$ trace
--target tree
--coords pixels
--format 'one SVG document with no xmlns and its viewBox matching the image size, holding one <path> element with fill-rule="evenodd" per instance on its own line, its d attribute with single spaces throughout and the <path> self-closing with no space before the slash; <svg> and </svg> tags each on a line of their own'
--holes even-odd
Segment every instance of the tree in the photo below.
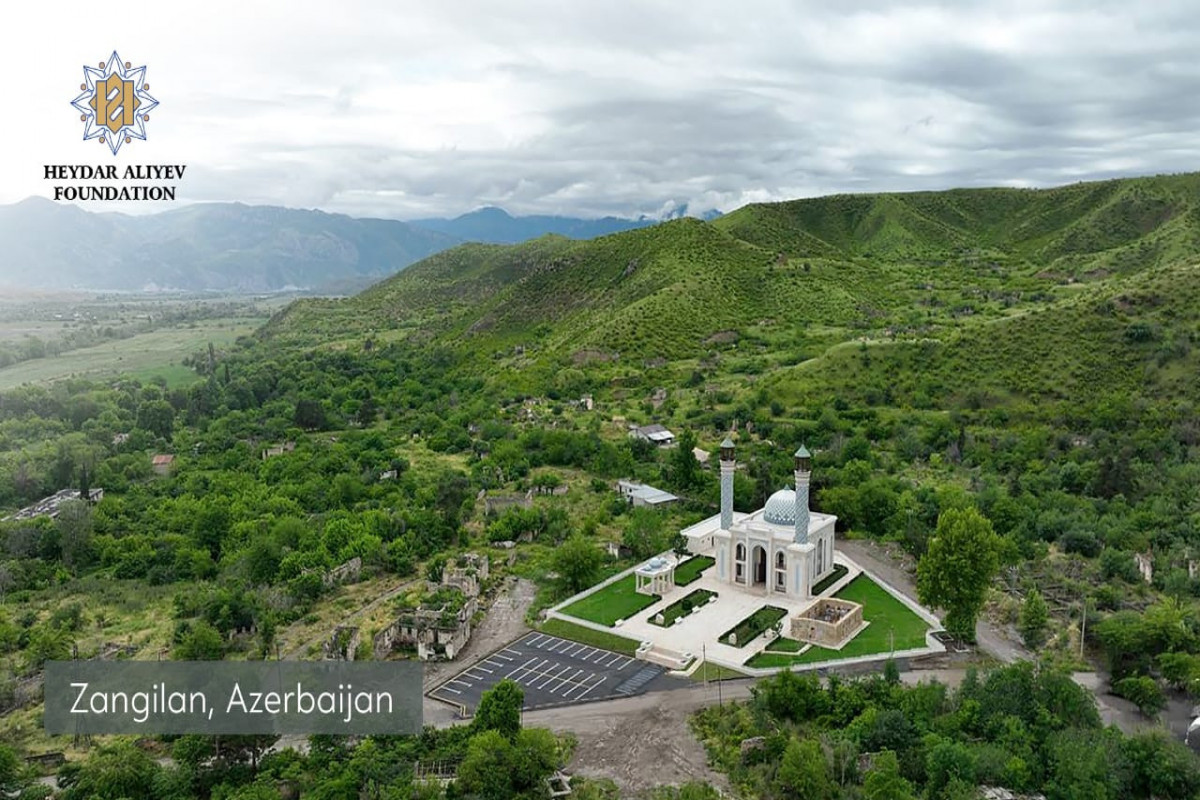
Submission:
<svg viewBox="0 0 1200 800">
<path fill-rule="evenodd" d="M 322 430 L 326 425 L 326 418 L 324 409 L 319 401 L 308 398 L 302 398 L 296 402 L 293 420 L 295 425 L 304 430 Z"/>
<path fill-rule="evenodd" d="M 493 730 L 498 731 L 511 741 L 515 739 L 521 728 L 521 714 L 523 703 L 523 690 L 514 681 L 505 679 L 499 682 L 491 689 L 483 693 L 472 724 L 479 731 Z"/>
<path fill-rule="evenodd" d="M 485 800 L 510 800 L 515 797 L 529 797 L 542 788 L 542 781 L 558 767 L 559 755 L 557 741 L 549 731 L 542 729 L 526 729 L 519 732 L 513 742 L 496 730 L 486 730 L 472 736 L 457 774 L 457 785 L 464 795 Z"/>
<path fill-rule="evenodd" d="M 918 594 L 922 603 L 946 610 L 946 628 L 952 634 L 966 641 L 974 641 L 976 620 L 982 608 L 987 591 L 999 567 L 998 540 L 990 522 L 974 507 L 944 510 L 939 517 L 935 533 L 918 565 Z"/>
<path fill-rule="evenodd" d="M 159 768 L 152 758 L 142 749 L 131 743 L 121 742 L 99 750 L 84 762 L 71 786 L 61 795 L 68 800 L 90 800 L 94 798 L 123 798 L 129 800 L 151 800 L 154 796 L 154 780 Z"/>
<path fill-rule="evenodd" d="M 572 593 L 580 591 L 593 583 L 602 562 L 603 556 L 599 548 L 581 534 L 577 533 L 567 539 L 555 552 L 553 561 L 555 569 Z"/>
<path fill-rule="evenodd" d="M 86 566 L 91 562 L 93 554 L 92 543 L 93 522 L 91 507 L 83 500 L 71 500 L 62 504 L 55 522 L 58 531 L 63 564 L 71 570 Z"/>
<path fill-rule="evenodd" d="M 1027 593 L 1021 608 L 1019 618 L 1019 631 L 1026 646 L 1032 650 L 1039 650 L 1046 641 L 1046 630 L 1048 622 L 1048 607 L 1040 592 L 1035 588 L 1031 588 Z"/>
<path fill-rule="evenodd" d="M 671 458 L 672 466 L 672 477 L 675 484 L 680 490 L 687 491 L 693 489 L 698 485 L 700 479 L 699 464 L 693 452 L 696 446 L 696 437 L 690 428 L 685 428 L 681 434 Z"/>
<path fill-rule="evenodd" d="M 174 659 L 184 661 L 221 660 L 224 654 L 224 642 L 220 633 L 206 621 L 201 620 L 194 623 L 183 632 L 173 650 L 172 654 Z"/>
<path fill-rule="evenodd" d="M 66 629 L 43 625 L 37 628 L 32 633 L 25 651 L 25 657 L 27 666 L 30 672 L 39 670 L 43 667 L 46 661 L 60 661 L 69 659 L 75 642 Z"/>
<path fill-rule="evenodd" d="M 672 539 L 671 543 L 671 547 L 677 558 L 681 560 L 689 553 L 687 537 L 681 533 L 677 533 Z"/>
<path fill-rule="evenodd" d="M 636 559 L 646 558 L 661 552 L 666 548 L 665 524 L 661 515 L 652 508 L 633 508 L 627 516 L 627 522 L 622 537 L 622 543 L 631 550 Z"/>
<path fill-rule="evenodd" d="M 899 763 L 896 753 L 890 750 L 885 750 L 873 756 L 871 768 L 868 772 L 863 785 L 863 800 L 915 800 L 912 784 L 900 774 Z"/>
<path fill-rule="evenodd" d="M 828 800 L 833 797 L 834 787 L 824 753 L 816 740 L 793 738 L 786 747 L 776 775 L 776 784 L 782 795 L 800 800 Z"/>
<path fill-rule="evenodd" d="M 143 402 L 138 408 L 136 418 L 136 427 L 160 438 L 169 439 L 173 433 L 174 409 L 166 400 L 159 399 Z"/>
<path fill-rule="evenodd" d="M 930 798 L 948 798 L 954 796 L 953 785 L 959 782 L 973 787 L 975 780 L 975 760 L 972 752 L 965 743 L 941 739 L 929 749 L 926 757 L 927 791 Z"/>
</svg>

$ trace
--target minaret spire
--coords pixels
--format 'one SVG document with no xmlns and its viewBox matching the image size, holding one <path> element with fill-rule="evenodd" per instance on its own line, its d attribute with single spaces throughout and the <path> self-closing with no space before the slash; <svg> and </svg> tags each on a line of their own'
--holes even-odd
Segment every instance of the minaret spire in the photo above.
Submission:
<svg viewBox="0 0 1200 800">
<path fill-rule="evenodd" d="M 809 515 L 809 485 L 811 474 L 811 454 L 803 445 L 794 453 L 795 465 L 795 499 L 796 505 L 794 542 L 803 544 L 808 542 Z"/>
<path fill-rule="evenodd" d="M 730 531 L 733 521 L 733 479 L 736 467 L 734 444 L 727 435 L 720 447 L 720 500 L 721 530 Z"/>
</svg>

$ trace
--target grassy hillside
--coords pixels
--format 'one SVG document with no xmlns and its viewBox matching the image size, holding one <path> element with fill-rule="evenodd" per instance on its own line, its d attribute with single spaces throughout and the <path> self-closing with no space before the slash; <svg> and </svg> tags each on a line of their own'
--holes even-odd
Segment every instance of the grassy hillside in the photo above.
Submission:
<svg viewBox="0 0 1200 800">
<path fill-rule="evenodd" d="M 1152 377 L 1183 391 L 1189 338 L 1195 333 L 1195 256 L 1200 250 L 1200 174 L 1083 183 L 1046 190 L 995 189 L 838 196 L 748 206 L 710 223 L 688 218 L 580 243 L 552 236 L 516 246 L 468 245 L 436 255 L 350 300 L 300 302 L 272 321 L 265 335 L 305 343 L 413 336 L 499 358 L 521 346 L 537 364 L 565 366 L 600 361 L 633 365 L 723 357 L 751 375 L 788 367 L 770 380 L 833 391 L 884 383 L 887 394 L 918 403 L 975 385 L 982 391 L 1050 398 L 1096 386 L 1123 386 Z M 872 382 L 861 380 L 873 357 L 885 360 Z"/>
</svg>

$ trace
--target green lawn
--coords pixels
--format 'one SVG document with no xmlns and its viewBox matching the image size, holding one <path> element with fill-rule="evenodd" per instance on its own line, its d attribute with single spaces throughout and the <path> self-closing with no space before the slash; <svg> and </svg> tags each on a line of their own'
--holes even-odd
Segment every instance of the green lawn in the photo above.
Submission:
<svg viewBox="0 0 1200 800">
<path fill-rule="evenodd" d="M 771 652 L 792 653 L 798 652 L 806 643 L 793 639 L 783 638 L 778 638 L 768 645 L 766 649 Z"/>
<path fill-rule="evenodd" d="M 812 590 L 812 595 L 819 595 L 819 594 L 845 576 L 849 572 L 848 568 L 838 563 L 831 574 L 817 583 Z"/>
<path fill-rule="evenodd" d="M 664 618 L 663 627 L 670 627 L 676 619 L 690 613 L 692 609 L 707 603 L 716 593 L 703 589 L 697 589 L 670 605 L 661 612 Z M 658 624 L 653 616 L 650 621 L 654 624 Z"/>
<path fill-rule="evenodd" d="M 697 682 L 726 680 L 749 677 L 743 673 L 730 668 L 715 664 L 708 664 L 701 662 L 693 673 L 689 676 L 690 680 Z"/>
<path fill-rule="evenodd" d="M 713 558 L 706 556 L 695 556 L 676 567 L 674 574 L 675 585 L 682 586 L 689 585 L 700 578 L 701 574 L 715 563 Z"/>
<path fill-rule="evenodd" d="M 764 606 L 742 621 L 732 629 L 719 636 L 722 643 L 727 643 L 730 634 L 736 634 L 736 646 L 741 648 L 770 628 L 778 621 L 787 616 L 787 610 L 772 606 Z"/>
<path fill-rule="evenodd" d="M 631 574 L 563 609 L 562 613 L 592 622 L 612 627 L 616 621 L 627 619 L 661 599 L 655 595 L 646 595 L 636 592 L 635 576 Z"/>
<path fill-rule="evenodd" d="M 538 628 L 544 633 L 599 648 L 633 656 L 640 643 L 634 640 L 608 633 L 593 630 L 560 619 L 549 619 Z"/>
<path fill-rule="evenodd" d="M 864 619 L 871 624 L 839 651 L 813 645 L 802 654 L 760 653 L 745 663 L 752 667 L 775 667 L 886 653 L 923 647 L 929 626 L 922 618 L 865 575 L 860 575 L 834 596 L 862 604 Z"/>
</svg>

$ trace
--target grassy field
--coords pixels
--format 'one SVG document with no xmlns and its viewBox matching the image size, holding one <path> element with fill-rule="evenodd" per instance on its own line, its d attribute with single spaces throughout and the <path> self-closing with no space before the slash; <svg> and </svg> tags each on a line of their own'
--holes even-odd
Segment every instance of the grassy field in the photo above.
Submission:
<svg viewBox="0 0 1200 800">
<path fill-rule="evenodd" d="M 674 575 L 674 583 L 679 586 L 686 586 L 697 580 L 705 570 L 711 567 L 715 562 L 713 558 L 706 556 L 695 556 L 676 568 Z"/>
<path fill-rule="evenodd" d="M 640 643 L 634 640 L 613 634 L 593 630 L 560 619 L 549 619 L 540 626 L 541 632 L 554 636 L 599 648 L 632 656 L 636 651 Z"/>
<path fill-rule="evenodd" d="M 627 619 L 659 600 L 659 596 L 639 594 L 635 588 L 635 577 L 631 574 L 584 598 L 563 609 L 563 613 L 592 622 L 612 627 L 616 621 Z"/>
<path fill-rule="evenodd" d="M 929 626 L 923 619 L 865 575 L 860 575 L 835 596 L 862 604 L 865 621 L 871 623 L 839 651 L 814 645 L 798 656 L 779 653 L 760 653 L 745 663 L 752 667 L 776 667 L 879 654 L 923 647 Z"/>
<path fill-rule="evenodd" d="M 145 380 L 161 376 L 172 386 L 184 385 L 196 379 L 195 373 L 179 363 L 183 358 L 201 351 L 210 342 L 217 347 L 228 346 L 239 336 L 250 334 L 266 319 L 240 318 L 208 320 L 192 323 L 185 327 L 163 329 L 125 339 L 65 353 L 58 356 L 25 361 L 0 370 L 0 391 L 11 389 L 26 383 L 45 383 L 71 377 L 97 378 L 126 373 Z"/>
</svg>

